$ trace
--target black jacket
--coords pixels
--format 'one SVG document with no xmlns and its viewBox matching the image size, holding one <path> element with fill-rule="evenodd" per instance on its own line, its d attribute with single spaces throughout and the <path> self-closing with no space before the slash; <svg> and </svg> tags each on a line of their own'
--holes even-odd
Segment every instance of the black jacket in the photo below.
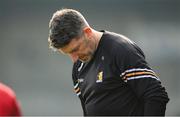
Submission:
<svg viewBox="0 0 180 117">
<path fill-rule="evenodd" d="M 73 73 L 72 73 L 75 91 L 80 98 L 84 113 L 84 115 L 92 116 L 105 115 L 103 116 L 114 115 L 161 115 L 165 115 L 166 105 L 169 99 L 164 87 L 162 87 L 160 80 L 151 68 L 150 68 L 145 60 L 144 54 L 140 48 L 133 42 L 127 38 L 121 35 L 110 32 L 104 31 L 98 47 L 95 53 L 93 58 L 90 62 L 86 63 L 82 63 L 80 60 L 76 62 L 73 67 Z"/>
</svg>

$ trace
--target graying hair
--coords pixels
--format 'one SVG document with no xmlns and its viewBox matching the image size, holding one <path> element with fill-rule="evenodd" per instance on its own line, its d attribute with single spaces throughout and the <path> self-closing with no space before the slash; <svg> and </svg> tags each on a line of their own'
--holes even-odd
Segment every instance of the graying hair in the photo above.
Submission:
<svg viewBox="0 0 180 117">
<path fill-rule="evenodd" d="M 50 42 L 50 47 L 53 48 L 59 49 L 59 48 L 63 47 L 69 43 L 73 38 L 79 37 L 82 33 L 82 31 L 84 27 L 89 26 L 87 22 L 81 13 L 75 10 L 71 9 L 62 9 L 57 11 L 53 14 L 53 15 L 49 23 L 49 37 L 48 41 Z"/>
</svg>

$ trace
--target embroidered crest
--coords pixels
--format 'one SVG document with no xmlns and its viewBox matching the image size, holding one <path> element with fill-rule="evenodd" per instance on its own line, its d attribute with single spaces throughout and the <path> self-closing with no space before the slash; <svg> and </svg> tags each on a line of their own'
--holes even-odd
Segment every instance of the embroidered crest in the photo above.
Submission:
<svg viewBox="0 0 180 117">
<path fill-rule="evenodd" d="M 103 71 L 102 71 L 98 73 L 96 83 L 99 83 L 103 81 Z"/>
</svg>

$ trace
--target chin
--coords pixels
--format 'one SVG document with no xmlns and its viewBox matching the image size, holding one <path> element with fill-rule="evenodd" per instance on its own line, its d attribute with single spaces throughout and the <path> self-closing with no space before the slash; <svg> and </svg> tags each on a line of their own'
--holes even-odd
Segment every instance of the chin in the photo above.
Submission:
<svg viewBox="0 0 180 117">
<path fill-rule="evenodd" d="M 87 62 L 88 62 L 92 59 L 88 57 L 89 58 L 81 59 L 79 60 L 84 63 Z"/>
<path fill-rule="evenodd" d="M 84 63 L 89 62 L 89 60 L 81 60 L 80 58 L 80 61 Z"/>
</svg>

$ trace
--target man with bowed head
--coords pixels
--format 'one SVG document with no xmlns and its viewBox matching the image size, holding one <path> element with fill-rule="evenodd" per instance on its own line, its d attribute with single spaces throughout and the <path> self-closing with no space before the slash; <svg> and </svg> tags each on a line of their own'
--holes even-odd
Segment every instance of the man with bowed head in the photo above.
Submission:
<svg viewBox="0 0 180 117">
<path fill-rule="evenodd" d="M 102 31 L 98 31 L 92 28 L 80 12 L 76 10 L 72 9 L 62 9 L 55 12 L 52 17 L 49 24 L 49 37 L 48 39 L 50 48 L 58 51 L 70 57 L 74 63 L 72 73 L 72 77 L 74 85 L 74 89 L 78 97 L 80 98 L 84 114 L 84 116 L 95 116 L 102 115 L 106 116 L 111 115 L 128 115 L 126 116 L 135 115 L 146 115 L 153 116 L 151 115 L 161 116 L 165 116 L 166 105 L 169 100 L 167 93 L 165 89 L 161 84 L 160 80 L 155 73 L 150 67 L 146 61 L 145 56 L 143 52 L 133 41 L 122 35 L 116 33 L 103 30 Z"/>
</svg>

